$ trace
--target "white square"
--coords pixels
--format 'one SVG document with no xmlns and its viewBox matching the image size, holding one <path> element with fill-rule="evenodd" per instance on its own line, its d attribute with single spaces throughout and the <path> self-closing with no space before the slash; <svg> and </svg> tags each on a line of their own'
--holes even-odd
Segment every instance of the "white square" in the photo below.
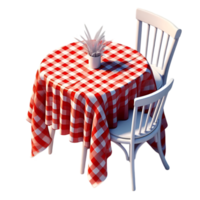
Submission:
<svg viewBox="0 0 200 200">
<path fill-rule="evenodd" d="M 124 86 L 123 85 L 119 83 L 115 86 L 120 87 Z"/>
<path fill-rule="evenodd" d="M 53 119 L 57 119 L 57 114 L 53 113 L 52 116 Z"/>
<path fill-rule="evenodd" d="M 105 93 L 103 93 L 102 97 L 105 104 L 107 101 L 107 97 Z"/>
<path fill-rule="evenodd" d="M 103 175 L 100 177 L 101 182 L 102 181 L 104 181 L 106 177 Z"/>
<path fill-rule="evenodd" d="M 93 88 L 95 86 L 92 84 L 86 85 L 90 88 Z"/>
<path fill-rule="evenodd" d="M 125 92 L 125 96 L 128 95 L 128 90 L 129 92 L 128 88 Z"/>
<path fill-rule="evenodd" d="M 102 87 L 107 88 L 109 86 L 107 84 L 103 84 Z"/>
<path fill-rule="evenodd" d="M 36 129 L 35 132 L 38 136 L 41 132 L 39 129 Z"/>
<path fill-rule="evenodd" d="M 74 133 L 74 129 L 71 125 L 70 128 L 70 132 Z"/>
<path fill-rule="evenodd" d="M 102 128 L 100 128 L 95 135 L 96 138 L 99 138 L 102 134 L 104 131 Z"/>
<path fill-rule="evenodd" d="M 40 119 L 40 117 L 39 116 L 35 116 L 34 119 L 37 123 Z"/>
<path fill-rule="evenodd" d="M 107 81 L 110 83 L 114 83 L 116 81 L 112 80 Z"/>
<path fill-rule="evenodd" d="M 95 88 L 95 90 L 94 91 L 98 93 L 101 91 L 99 88 Z"/>
<path fill-rule="evenodd" d="M 87 90 L 85 88 L 81 88 L 80 91 L 83 92 Z"/>
<path fill-rule="evenodd" d="M 104 148 L 106 144 L 104 140 L 101 142 L 101 144 Z"/>
<path fill-rule="evenodd" d="M 96 167 L 93 171 L 93 173 L 97 174 L 99 171 L 98 167 L 97 169 Z"/>
<path fill-rule="evenodd" d="M 96 97 L 93 95 L 95 94 L 93 94 L 89 92 L 88 94 L 87 92 L 87 95 L 90 100 L 93 104 L 97 101 Z"/>
<path fill-rule="evenodd" d="M 42 138 L 44 142 L 45 141 L 47 143 L 51 142 L 50 141 L 50 139 L 46 136 L 45 136 Z"/>
<path fill-rule="evenodd" d="M 55 65 L 56 67 L 60 67 L 62 65 L 60 63 L 56 63 Z M 54 72 L 57 74 L 62 74 L 58 71 Z"/>
<path fill-rule="evenodd" d="M 88 111 L 86 112 L 91 112 L 91 107 L 88 105 L 86 109 Z"/>
<path fill-rule="evenodd" d="M 95 150 L 98 154 L 100 151 L 99 147 L 96 147 Z"/>
<path fill-rule="evenodd" d="M 113 119 L 113 123 L 117 122 L 117 117 L 116 117 L 114 118 Z"/>
<path fill-rule="evenodd" d="M 45 111 L 45 108 L 43 104 L 40 104 L 39 108 L 41 111 Z"/>
<path fill-rule="evenodd" d="M 115 90 L 111 90 L 110 92 L 112 96 L 117 92 Z"/>
<path fill-rule="evenodd" d="M 46 128 L 46 124 L 43 122 L 41 126 L 44 130 Z"/>
<path fill-rule="evenodd" d="M 81 102 L 81 103 L 85 105 L 85 98 L 83 98 Z"/>
<path fill-rule="evenodd" d="M 104 167 L 105 163 L 104 159 L 100 164 L 103 168 Z"/>
</svg>

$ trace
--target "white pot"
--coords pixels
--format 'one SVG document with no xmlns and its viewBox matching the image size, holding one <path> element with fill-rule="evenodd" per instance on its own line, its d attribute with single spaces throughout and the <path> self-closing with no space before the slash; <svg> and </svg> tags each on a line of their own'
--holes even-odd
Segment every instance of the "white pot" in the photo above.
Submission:
<svg viewBox="0 0 200 200">
<path fill-rule="evenodd" d="M 89 55 L 88 54 L 89 62 L 89 67 L 93 69 L 98 69 L 96 68 L 100 67 L 101 63 L 101 55 L 97 57 L 93 57 Z"/>
</svg>

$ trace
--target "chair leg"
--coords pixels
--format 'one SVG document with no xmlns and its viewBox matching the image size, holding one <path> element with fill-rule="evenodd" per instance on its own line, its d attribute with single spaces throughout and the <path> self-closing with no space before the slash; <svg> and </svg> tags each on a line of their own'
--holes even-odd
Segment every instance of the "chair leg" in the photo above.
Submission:
<svg viewBox="0 0 200 200">
<path fill-rule="evenodd" d="M 166 160 L 162 150 L 161 143 L 160 131 L 158 131 L 157 138 L 157 145 L 159 154 L 163 164 L 166 170 L 169 170 L 169 166 Z"/>
<path fill-rule="evenodd" d="M 129 183 L 129 188 L 130 188 L 129 191 L 132 192 L 137 192 L 138 190 L 137 174 L 137 162 L 139 153 L 143 146 L 146 145 L 146 142 L 141 142 L 143 143 L 135 144 L 135 148 L 134 152 L 133 152 L 135 156 L 134 157 L 135 161 L 134 159 L 134 169 L 132 174 L 133 176 L 130 175 L 131 168 L 131 164 L 129 161 L 128 165 L 128 169 Z M 127 147 L 129 158 L 130 158 L 130 145 L 127 145 Z M 130 186 L 132 185 L 132 183 L 133 182 L 134 186 L 131 190 Z M 130 161 L 130 159 L 128 160 Z"/>
<path fill-rule="evenodd" d="M 78 166 L 78 175 L 84 175 L 85 173 L 86 168 L 87 164 L 87 158 L 89 150 L 89 148 L 85 147 L 83 143 L 80 143 L 79 159 Z"/>
<path fill-rule="evenodd" d="M 52 141 L 50 145 L 49 144 L 48 153 L 51 154 L 52 154 L 53 144 L 54 139 L 55 131 L 52 127 L 51 125 L 50 130 L 50 136 L 52 139 Z"/>
<path fill-rule="evenodd" d="M 128 145 L 129 158 L 130 158 L 128 164 L 128 168 L 129 184 L 129 191 L 132 192 L 136 192 L 138 191 L 137 176 L 137 160 L 135 160 L 135 153 L 130 146 L 132 145 Z M 132 151 L 132 154 L 129 153 Z"/>
</svg>

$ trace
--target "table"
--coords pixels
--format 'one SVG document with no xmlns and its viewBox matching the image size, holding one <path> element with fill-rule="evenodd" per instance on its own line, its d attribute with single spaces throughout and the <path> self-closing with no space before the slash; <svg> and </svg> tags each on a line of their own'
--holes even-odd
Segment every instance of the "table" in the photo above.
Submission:
<svg viewBox="0 0 200 200">
<path fill-rule="evenodd" d="M 33 157 L 48 147 L 52 140 L 47 127 L 51 125 L 53 129 L 60 129 L 61 135 L 69 135 L 70 142 L 79 142 L 83 141 L 85 147 L 90 148 L 88 172 L 88 178 L 93 187 L 95 187 L 107 178 L 107 158 L 112 154 L 109 128 L 117 128 L 117 121 L 128 119 L 128 110 L 134 108 L 134 98 L 148 94 L 156 91 L 156 84 L 150 67 L 146 59 L 143 55 L 127 46 L 117 43 L 110 43 L 108 46 L 110 50 L 105 51 L 100 68 L 96 69 L 90 69 L 86 67 L 88 63 L 87 55 L 80 42 L 74 42 L 54 51 L 43 59 L 37 71 L 30 103 L 27 119 L 31 124 L 32 137 L 31 141 L 32 147 L 31 155 Z M 165 143 L 165 130 L 167 122 L 163 113 L 161 129 L 161 134 L 163 151 L 164 155 L 166 150 Z M 157 146 L 154 138 L 148 141 L 148 142 L 155 151 L 157 151 Z"/>
</svg>

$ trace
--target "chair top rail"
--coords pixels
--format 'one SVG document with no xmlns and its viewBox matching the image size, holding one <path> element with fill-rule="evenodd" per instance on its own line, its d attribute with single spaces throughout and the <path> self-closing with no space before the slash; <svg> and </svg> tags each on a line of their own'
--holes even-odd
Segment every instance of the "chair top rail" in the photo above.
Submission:
<svg viewBox="0 0 200 200">
<path fill-rule="evenodd" d="M 171 36 L 172 38 L 177 39 L 180 37 L 182 30 L 177 28 L 175 25 L 166 19 L 160 16 L 146 10 L 145 10 L 138 8 L 136 12 L 136 19 L 138 19 L 140 21 L 144 22 L 153 26 L 165 32 Z"/>
<path fill-rule="evenodd" d="M 166 97 L 168 93 L 173 85 L 174 79 L 171 78 L 162 88 L 148 95 L 146 95 L 142 97 L 135 98 L 134 103 L 133 115 L 132 118 L 131 135 L 130 139 L 121 138 L 116 136 L 112 136 L 112 133 L 111 136 L 111 140 L 122 143 L 128 143 L 131 145 L 142 142 L 146 141 L 156 134 L 161 124 L 161 114 L 163 111 L 164 104 L 166 100 Z M 144 137 L 140 138 L 135 138 L 134 134 L 135 134 L 137 124 L 139 121 L 139 132 L 140 134 L 141 126 L 142 119 L 144 123 L 145 121 L 144 131 L 145 133 L 146 131 L 147 125 L 153 104 L 153 103 L 157 101 L 158 100 L 157 104 L 153 113 L 153 117 L 150 121 L 150 127 L 147 128 L 152 128 L 152 123 L 158 123 L 154 130 L 151 131 L 153 132 L 149 134 Z M 148 109 L 148 113 L 146 119 L 144 121 L 143 117 L 145 108 L 146 105 L 150 105 Z M 140 117 L 140 121 L 137 120 L 138 114 L 138 107 L 140 107 L 143 106 L 142 111 L 142 113 Z"/>
<path fill-rule="evenodd" d="M 135 97 L 134 103 L 134 107 L 138 107 L 148 104 L 152 103 L 156 101 L 164 96 L 166 96 L 169 91 L 171 88 L 173 84 L 174 80 L 174 79 L 171 78 L 166 85 L 165 85 L 161 88 L 155 92 L 154 92 L 151 94 L 136 98 Z"/>
</svg>

